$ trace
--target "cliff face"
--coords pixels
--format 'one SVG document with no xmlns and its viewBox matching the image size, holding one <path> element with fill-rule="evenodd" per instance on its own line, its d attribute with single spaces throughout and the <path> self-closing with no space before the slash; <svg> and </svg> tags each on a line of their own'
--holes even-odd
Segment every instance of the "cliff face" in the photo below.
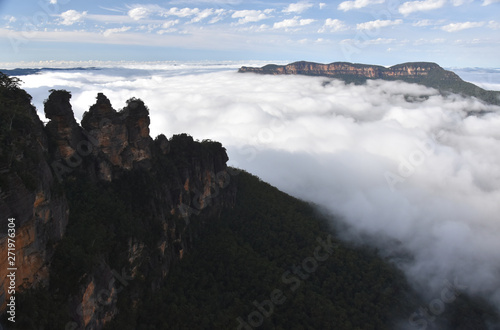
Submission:
<svg viewBox="0 0 500 330">
<path fill-rule="evenodd" d="M 2 135 L 0 209 L 2 227 L 7 229 L 7 218 L 16 218 L 16 244 L 17 290 L 21 292 L 39 282 L 50 291 L 67 292 L 69 296 L 63 301 L 69 312 L 66 327 L 100 329 L 117 313 L 118 293 L 125 289 L 133 304 L 138 304 L 145 293 L 128 284 L 134 280 L 148 280 L 151 290 L 157 290 L 173 265 L 189 252 L 197 237 L 203 234 L 204 223 L 234 203 L 235 189 L 226 165 L 228 158 L 224 148 L 218 143 L 209 141 L 197 142 L 187 135 L 179 135 L 169 139 L 162 135 L 153 140 L 149 134 L 149 111 L 141 100 L 131 99 L 121 111 L 114 110 L 106 96 L 98 94 L 96 103 L 85 113 L 80 126 L 76 121 L 70 103 L 71 93 L 64 91 L 53 91 L 45 103 L 45 113 L 50 122 L 44 127 L 30 103 L 29 95 L 22 91 L 23 107 L 19 110 L 11 129 Z M 0 297 L 6 298 L 7 260 L 0 261 Z M 114 198 L 105 205 L 119 205 L 123 210 L 96 209 L 103 198 Z M 0 253 L 7 254 L 7 241 L 4 235 L 0 240 Z M 66 267 L 69 274 L 76 276 L 74 281 L 64 284 Z M 91 187 L 98 187 L 107 193 L 88 198 L 96 188 Z M 80 238 L 86 235 L 96 236 L 92 240 Z M 11 112 L 2 112 L 7 120 Z M 104 248 L 107 244 L 114 244 L 115 248 Z M 5 96 L 3 106 L 10 104 Z"/>
<path fill-rule="evenodd" d="M 339 79 L 348 83 L 363 84 L 369 79 L 399 80 L 411 83 L 416 83 L 437 89 L 443 93 L 455 93 L 475 97 L 490 104 L 500 105 L 500 92 L 492 91 L 488 91 L 462 80 L 459 76 L 452 72 L 444 69 L 437 64 L 428 62 L 412 62 L 395 65 L 388 68 L 381 66 L 374 65 L 356 64 L 344 62 L 336 62 L 328 64 L 324 64 L 301 61 L 281 66 L 277 65 L 267 65 L 260 68 L 250 67 L 243 67 L 238 70 L 241 73 L 249 72 L 261 74 L 280 75 L 294 74 L 329 77 Z"/>
<path fill-rule="evenodd" d="M 1 256 L 0 261 L 0 299 L 2 303 L 1 310 L 5 307 L 5 299 L 8 285 L 6 276 L 8 267 L 7 252 L 7 220 L 14 217 L 16 230 L 15 243 L 16 287 L 29 287 L 39 283 L 46 284 L 48 279 L 48 268 L 54 249 L 54 244 L 63 237 L 68 219 L 68 207 L 66 199 L 54 189 L 55 180 L 46 157 L 48 149 L 48 140 L 42 123 L 30 103 L 30 97 L 23 91 L 16 88 L 5 88 L 3 85 L 0 89 L 0 121 L 1 128 L 0 139 L 0 224 L 1 228 L 0 249 Z"/>
<path fill-rule="evenodd" d="M 301 61 L 282 66 L 272 65 L 268 65 L 261 68 L 245 67 L 240 68 L 238 72 L 251 72 L 265 74 L 297 74 L 333 77 L 354 76 L 367 79 L 377 79 L 398 78 L 402 77 L 411 79 L 428 76 L 436 73 L 436 71 L 444 75 L 447 79 L 460 80 L 458 76 L 452 72 L 445 70 L 435 63 L 420 62 L 399 64 L 388 68 L 382 66 L 358 64 L 343 62 L 336 62 L 328 64 L 324 64 Z"/>
</svg>

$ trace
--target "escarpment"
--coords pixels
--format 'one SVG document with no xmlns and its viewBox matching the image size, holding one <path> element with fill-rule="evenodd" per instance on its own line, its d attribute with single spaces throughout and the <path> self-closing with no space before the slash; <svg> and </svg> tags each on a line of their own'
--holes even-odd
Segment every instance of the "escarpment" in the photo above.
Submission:
<svg viewBox="0 0 500 330">
<path fill-rule="evenodd" d="M 460 80 L 458 76 L 452 72 L 445 70 L 435 63 L 421 62 L 399 64 L 388 68 L 381 66 L 374 65 L 356 64 L 345 62 L 336 62 L 328 64 L 324 64 L 301 61 L 281 66 L 275 65 L 267 65 L 261 68 L 245 67 L 240 68 L 239 72 L 251 72 L 265 74 L 294 74 L 311 75 L 331 77 L 339 77 L 350 76 L 367 79 L 407 78 L 414 79 L 418 77 L 423 77 L 431 75 L 438 71 L 447 79 Z"/>
<path fill-rule="evenodd" d="M 471 83 L 463 81 L 458 75 L 453 72 L 444 69 L 436 63 L 428 62 L 410 62 L 387 67 L 375 65 L 358 64 L 345 62 L 335 62 L 328 64 L 324 64 L 304 61 L 300 61 L 284 65 L 277 65 L 271 64 L 261 67 L 240 67 L 239 73 L 253 73 L 271 75 L 299 75 L 320 76 L 338 79 L 342 80 L 347 83 L 361 84 L 365 83 L 368 79 L 399 80 L 410 83 L 415 83 L 436 89 L 445 94 L 450 93 L 461 94 L 465 96 L 471 96 L 491 104 L 500 105 L 500 92 L 485 90 Z"/>
<path fill-rule="evenodd" d="M 445 70 L 435 63 L 421 62 L 399 64 L 388 68 L 382 66 L 376 65 L 357 64 L 345 62 L 337 62 L 325 64 L 301 61 L 285 65 L 266 65 L 261 68 L 245 67 L 240 68 L 239 72 L 252 72 L 266 74 L 298 74 L 319 76 L 332 77 L 341 77 L 346 75 L 350 75 L 367 79 L 378 79 L 404 77 L 413 78 L 427 76 L 437 71 L 445 74 L 446 78 L 450 79 L 459 80 L 460 78 L 452 72 Z"/>
</svg>

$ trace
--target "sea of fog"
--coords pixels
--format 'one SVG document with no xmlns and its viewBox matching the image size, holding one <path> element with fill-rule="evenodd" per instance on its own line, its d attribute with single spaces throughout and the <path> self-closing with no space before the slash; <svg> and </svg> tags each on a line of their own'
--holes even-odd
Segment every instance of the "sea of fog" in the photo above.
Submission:
<svg viewBox="0 0 500 330">
<path fill-rule="evenodd" d="M 453 95 L 444 97 L 434 89 L 402 82 L 370 81 L 364 86 L 346 85 L 342 82 L 326 78 L 299 76 L 269 76 L 236 73 L 240 65 L 264 65 L 264 63 L 201 63 L 131 64 L 74 70 L 43 70 L 39 73 L 20 77 L 43 119 L 43 100 L 47 98 L 49 89 L 65 89 L 71 91 L 73 108 L 77 119 L 94 103 L 98 92 L 104 93 L 118 111 L 131 96 L 141 98 L 150 109 L 152 137 L 162 133 L 167 136 L 187 132 L 196 139 L 220 140 L 227 149 L 231 165 L 245 169 L 286 192 L 316 204 L 343 221 L 342 235 L 347 239 L 377 246 L 383 255 L 395 260 L 412 283 L 431 300 L 452 282 L 468 293 L 480 295 L 500 307 L 500 107 L 486 105 L 474 99 Z M 500 90 L 500 69 L 454 69 L 462 78 L 486 88 Z"/>
</svg>

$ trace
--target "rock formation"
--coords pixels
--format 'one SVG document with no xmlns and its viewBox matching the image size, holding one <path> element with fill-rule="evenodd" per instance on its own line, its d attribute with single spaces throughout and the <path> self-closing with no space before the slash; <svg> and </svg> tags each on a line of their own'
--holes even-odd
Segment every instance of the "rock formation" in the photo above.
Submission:
<svg viewBox="0 0 500 330">
<path fill-rule="evenodd" d="M 152 140 L 149 134 L 149 126 L 150 122 L 148 110 L 142 101 L 133 99 L 129 100 L 127 105 L 122 111 L 118 112 L 112 108 L 110 101 L 100 92 L 97 97 L 97 101 L 83 117 L 82 122 L 82 126 L 89 134 L 89 140 L 93 146 L 93 152 L 96 156 L 101 153 L 99 164 L 99 177 L 108 181 L 112 180 L 110 167 L 114 166 L 128 170 L 141 166 L 145 169 L 150 169 L 151 149 Z"/>
<path fill-rule="evenodd" d="M 127 220 L 103 218 L 104 222 L 96 224 L 109 241 L 114 238 L 117 226 L 122 226 L 121 231 L 131 231 L 127 226 L 143 229 L 140 234 L 120 234 L 114 241 L 124 247 L 123 257 L 111 256 L 107 250 L 98 251 L 90 262 L 80 261 L 87 267 L 74 284 L 78 289 L 71 294 L 68 307 L 71 312 L 68 327 L 99 329 L 116 314 L 117 293 L 124 288 L 123 282 L 136 276 L 147 276 L 151 289 L 156 290 L 173 265 L 187 253 L 202 231 L 204 222 L 234 202 L 235 190 L 226 163 L 229 157 L 220 143 L 209 141 L 197 142 L 185 134 L 174 136 L 169 140 L 162 134 L 154 140 L 149 135 L 149 111 L 141 100 L 131 98 L 120 112 L 115 110 L 104 94 L 98 93 L 96 102 L 84 115 L 80 125 L 76 122 L 70 103 L 71 93 L 61 90 L 51 93 L 45 104 L 45 113 L 50 122 L 44 127 L 30 103 L 29 95 L 23 94 L 23 124 L 17 125 L 15 120 L 12 129 L 1 136 L 3 144 L 11 147 L 0 149 L 1 188 L 0 209 L 2 227 L 7 228 L 7 218 L 16 218 L 16 259 L 18 268 L 16 282 L 17 291 L 22 291 L 38 283 L 45 287 L 60 286 L 64 279 L 52 278 L 54 252 L 59 244 L 74 244 L 63 240 L 69 222 L 88 221 L 90 225 L 94 219 L 82 219 L 78 213 L 72 219 L 72 206 L 86 208 L 75 194 L 88 186 L 108 187 L 113 195 L 131 192 L 129 211 L 123 213 Z M 0 267 L 0 297 L 6 298 L 7 261 L 3 258 Z M 4 235 L 0 240 L 0 253 L 7 254 L 7 240 Z M 123 260 L 119 268 L 113 268 L 111 260 Z M 197 221 L 192 226 L 193 216 Z"/>
<path fill-rule="evenodd" d="M 402 77 L 415 78 L 424 76 L 428 76 L 438 71 L 443 74 L 445 78 L 455 80 L 461 80 L 458 76 L 452 72 L 444 70 L 438 65 L 434 63 L 428 63 L 424 62 L 399 64 L 388 68 L 381 66 L 374 65 L 356 64 L 345 62 L 336 62 L 328 64 L 323 64 L 301 61 L 282 66 L 274 65 L 267 65 L 261 68 L 245 67 L 240 68 L 238 72 L 250 72 L 266 74 L 296 74 L 320 76 L 333 77 L 341 77 L 349 75 L 367 79 L 377 79 L 398 78 Z"/>
<path fill-rule="evenodd" d="M 0 161 L 0 225 L 2 229 L 0 240 L 0 252 L 2 256 L 0 263 L 0 299 L 3 304 L 0 308 L 5 308 L 5 299 L 8 285 L 6 276 L 8 267 L 7 252 L 7 238 L 6 234 L 7 222 L 8 218 L 14 218 L 16 231 L 15 244 L 16 287 L 28 288 L 39 283 L 46 284 L 48 280 L 48 266 L 52 257 L 55 244 L 63 237 L 68 220 L 68 205 L 66 200 L 54 186 L 56 181 L 51 171 L 47 155 L 49 147 L 49 142 L 42 123 L 38 117 L 34 108 L 30 103 L 30 97 L 21 90 L 13 89 L 8 92 L 9 98 L 2 98 L 2 116 L 12 113 L 12 121 L 10 127 L 2 128 L 1 138 Z M 60 109 L 55 115 L 62 134 L 68 139 L 73 133 L 69 127 L 73 123 L 63 114 L 69 109 Z M 59 153 L 68 156 L 73 152 L 61 141 L 54 141 Z M 8 99 L 16 101 L 11 103 L 7 102 Z"/>
</svg>

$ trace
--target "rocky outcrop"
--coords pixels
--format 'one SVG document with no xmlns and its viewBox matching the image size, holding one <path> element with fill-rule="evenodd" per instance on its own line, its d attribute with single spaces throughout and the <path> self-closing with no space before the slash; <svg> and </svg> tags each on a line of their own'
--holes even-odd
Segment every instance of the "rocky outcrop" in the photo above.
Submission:
<svg viewBox="0 0 500 330">
<path fill-rule="evenodd" d="M 52 141 L 55 148 L 53 151 L 53 158 L 57 160 L 63 159 L 69 162 L 73 162 L 78 148 L 81 148 L 81 143 L 84 139 L 81 128 L 75 120 L 73 111 L 70 103 L 71 93 L 63 90 L 52 91 L 49 97 L 45 102 L 45 115 L 50 121 L 46 127 L 46 131 L 49 137 Z"/>
<path fill-rule="evenodd" d="M 146 169 L 150 169 L 151 149 L 152 140 L 149 134 L 149 111 L 141 100 L 131 99 L 123 110 L 119 112 L 113 109 L 110 102 L 103 93 L 99 93 L 97 97 L 97 102 L 84 115 L 82 119 L 82 126 L 88 133 L 89 142 L 92 144 L 94 156 L 98 156 L 98 172 L 99 178 L 109 181 L 113 180 L 111 168 L 115 167 L 129 170 L 139 167 Z"/>
<path fill-rule="evenodd" d="M 59 273 L 54 283 L 50 282 L 59 245 L 76 249 L 61 255 L 87 256 L 88 260 L 60 259 L 77 265 L 71 269 L 81 271 L 80 263 L 85 265 L 83 274 L 79 274 L 69 297 L 65 297 L 64 303 L 69 312 L 66 328 L 79 329 L 100 329 L 116 315 L 118 293 L 128 289 L 134 306 L 139 303 L 145 293 L 143 288 L 138 289 L 127 285 L 135 279 L 149 282 L 148 287 L 153 291 L 160 288 L 171 268 L 191 250 L 198 237 L 203 235 L 204 223 L 234 203 L 236 193 L 230 170 L 226 166 L 227 154 L 220 143 L 209 141 L 197 142 L 184 133 L 168 139 L 162 134 L 154 140 L 149 135 L 149 112 L 143 101 L 132 98 L 121 111 L 115 111 L 105 94 L 99 93 L 96 102 L 84 115 L 80 125 L 75 120 L 70 101 L 71 95 L 68 91 L 53 91 L 45 103 L 45 112 L 50 121 L 44 128 L 27 96 L 25 103 L 25 118 L 31 125 L 14 127 L 8 138 L 2 135 L 2 141 L 10 141 L 15 136 L 17 141 L 14 148 L 2 148 L 0 205 L 2 226 L 6 229 L 9 216 L 16 219 L 17 233 L 16 254 L 18 271 L 16 285 L 19 291 L 39 283 L 51 290 L 64 280 L 64 274 Z M 110 225 L 111 218 L 104 218 L 102 223 L 95 224 L 107 239 L 123 247 L 119 258 L 105 249 L 90 255 L 93 244 L 84 248 L 74 246 L 83 229 L 68 230 L 68 221 L 93 221 L 72 216 L 72 205 L 86 206 L 67 189 L 87 189 L 74 182 L 85 182 L 96 187 L 106 187 L 118 198 L 130 192 L 134 197 L 124 197 L 128 206 L 127 223 L 119 217 Z M 0 271 L 1 280 L 6 281 L 7 261 L 2 259 Z M 0 240 L 0 253 L 6 255 L 7 241 L 4 235 Z M 128 227 L 141 228 L 141 234 L 123 234 Z M 1 282 L 0 295 L 5 299 L 8 283 Z M 64 273 L 65 263 L 57 270 Z M 91 229 L 86 235 L 95 234 Z M 119 259 L 121 264 L 112 266 Z M 74 235 L 66 242 L 68 235 Z"/>
<path fill-rule="evenodd" d="M 249 72 L 253 73 L 275 75 L 292 75 L 296 74 L 300 75 L 321 76 L 343 80 L 347 83 L 363 84 L 369 79 L 399 80 L 411 83 L 416 83 L 437 89 L 443 93 L 455 93 L 475 97 L 485 102 L 493 104 L 500 105 L 500 92 L 492 91 L 488 91 L 462 80 L 459 76 L 452 72 L 444 69 L 435 63 L 427 62 L 412 62 L 395 65 L 387 68 L 382 66 L 373 65 L 357 64 L 345 62 L 336 62 L 328 64 L 324 64 L 302 61 L 284 65 L 267 65 L 260 68 L 252 67 L 241 67 L 238 72 L 243 73 Z"/>
</svg>

